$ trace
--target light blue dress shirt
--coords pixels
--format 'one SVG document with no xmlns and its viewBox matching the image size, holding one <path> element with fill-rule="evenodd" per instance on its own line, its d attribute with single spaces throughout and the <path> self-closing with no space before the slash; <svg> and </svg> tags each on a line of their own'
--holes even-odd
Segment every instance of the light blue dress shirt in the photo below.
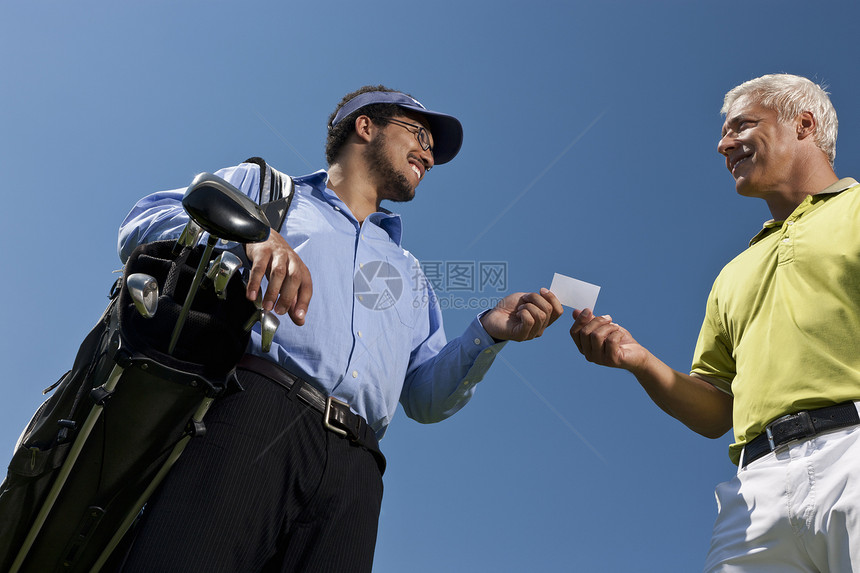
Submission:
<svg viewBox="0 0 860 573">
<path fill-rule="evenodd" d="M 314 291 L 303 326 L 296 326 L 285 314 L 269 353 L 262 353 L 258 325 L 253 333 L 248 352 L 275 361 L 289 371 L 314 384 L 325 393 L 350 404 L 352 410 L 363 416 L 381 439 L 395 412 L 399 400 L 408 416 L 422 423 L 438 422 L 455 413 L 467 403 L 504 343 L 494 343 L 476 317 L 461 336 L 447 343 L 437 299 L 416 258 L 401 247 L 401 218 L 389 212 L 373 212 L 361 225 L 335 193 L 326 187 L 327 175 L 323 170 L 295 179 L 296 191 L 281 233 L 310 270 Z M 137 244 L 178 237 L 189 218 L 181 205 L 185 188 L 155 193 L 143 198 L 135 205 L 120 227 L 118 249 L 124 263 Z M 259 167 L 254 164 L 243 164 L 216 172 L 257 202 L 259 191 Z"/>
</svg>

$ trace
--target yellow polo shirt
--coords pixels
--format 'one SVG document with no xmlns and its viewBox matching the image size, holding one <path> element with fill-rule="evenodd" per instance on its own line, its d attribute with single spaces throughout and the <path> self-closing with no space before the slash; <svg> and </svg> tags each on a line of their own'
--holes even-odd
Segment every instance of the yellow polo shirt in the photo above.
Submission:
<svg viewBox="0 0 860 573">
<path fill-rule="evenodd" d="M 706 314 L 696 347 L 691 374 L 703 378 L 734 397 L 733 420 L 735 443 L 730 446 L 729 456 L 737 465 L 743 446 L 763 431 L 767 423 L 786 414 L 827 406 L 847 400 L 860 400 L 860 184 L 848 177 L 817 194 L 807 197 L 785 221 L 769 221 L 750 243 L 750 247 L 725 266 L 714 283 L 707 303 Z"/>
</svg>

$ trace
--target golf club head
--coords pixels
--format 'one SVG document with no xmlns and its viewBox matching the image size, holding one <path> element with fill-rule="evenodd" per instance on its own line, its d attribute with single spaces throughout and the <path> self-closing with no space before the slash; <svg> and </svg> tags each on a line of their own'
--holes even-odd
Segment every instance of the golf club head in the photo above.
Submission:
<svg viewBox="0 0 860 573">
<path fill-rule="evenodd" d="M 261 321 L 264 311 L 260 308 L 259 308 L 253 312 L 247 321 L 244 326 L 244 331 L 247 332 L 251 330 L 256 323 Z"/>
<path fill-rule="evenodd" d="M 262 312 L 261 321 L 261 347 L 264 352 L 268 353 L 271 348 L 274 336 L 278 329 L 279 328 L 280 322 L 276 315 L 270 311 Z"/>
<path fill-rule="evenodd" d="M 212 281 L 215 293 L 219 299 L 226 300 L 226 288 L 231 278 L 242 265 L 242 262 L 239 257 L 229 252 L 223 252 L 215 259 L 211 263 L 206 276 Z"/>
<path fill-rule="evenodd" d="M 137 310 L 144 318 L 151 318 L 156 314 L 158 303 L 159 289 L 158 284 L 155 278 L 147 274 L 141 273 L 133 273 L 126 278 L 126 286 Z"/>
<path fill-rule="evenodd" d="M 204 230 L 192 219 L 187 224 L 183 230 L 177 242 L 176 248 L 179 250 L 186 247 L 192 247 L 197 244 Z"/>
<path fill-rule="evenodd" d="M 182 202 L 189 215 L 202 229 L 219 238 L 240 243 L 253 243 L 265 241 L 268 237 L 270 228 L 268 220 L 260 207 L 226 180 L 209 173 L 201 173 L 195 177 L 184 196 Z"/>
</svg>

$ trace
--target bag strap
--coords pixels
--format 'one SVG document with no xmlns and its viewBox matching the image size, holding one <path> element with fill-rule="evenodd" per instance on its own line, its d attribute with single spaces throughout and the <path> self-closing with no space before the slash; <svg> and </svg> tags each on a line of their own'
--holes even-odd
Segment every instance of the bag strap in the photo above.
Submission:
<svg viewBox="0 0 860 573">
<path fill-rule="evenodd" d="M 280 172 L 269 165 L 261 157 L 253 157 L 248 159 L 243 163 L 254 163 L 260 167 L 260 180 L 259 201 L 273 229 L 280 231 L 291 203 L 295 189 L 295 184 L 290 176 Z"/>
</svg>

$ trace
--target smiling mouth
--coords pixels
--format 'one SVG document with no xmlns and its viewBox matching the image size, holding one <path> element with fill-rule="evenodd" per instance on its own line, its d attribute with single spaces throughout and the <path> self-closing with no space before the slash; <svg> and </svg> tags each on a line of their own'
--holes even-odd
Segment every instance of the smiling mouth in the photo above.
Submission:
<svg viewBox="0 0 860 573">
<path fill-rule="evenodd" d="M 410 166 L 412 170 L 416 175 L 419 181 L 422 179 L 422 168 L 413 161 L 410 161 Z"/>
<path fill-rule="evenodd" d="M 748 155 L 740 158 L 731 165 L 731 170 L 732 174 L 734 174 L 737 168 L 742 164 L 748 160 L 751 156 Z"/>
</svg>

